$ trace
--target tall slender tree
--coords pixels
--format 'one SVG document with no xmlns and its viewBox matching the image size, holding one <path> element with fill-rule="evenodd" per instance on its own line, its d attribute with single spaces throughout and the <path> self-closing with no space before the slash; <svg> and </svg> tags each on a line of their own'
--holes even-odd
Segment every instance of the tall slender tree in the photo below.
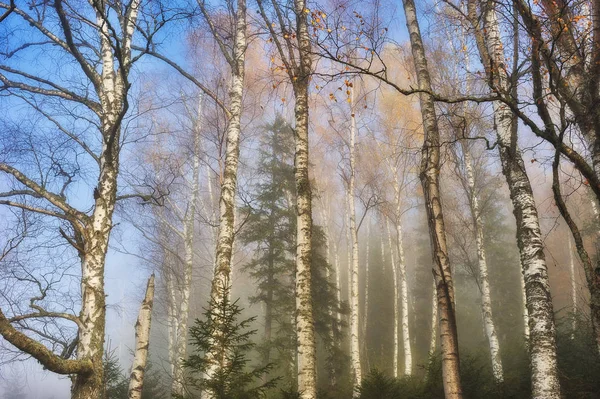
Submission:
<svg viewBox="0 0 600 399">
<path fill-rule="evenodd" d="M 311 294 L 312 217 L 311 186 L 309 176 L 309 83 L 313 72 L 311 44 L 308 23 L 311 13 L 304 0 L 295 0 L 288 14 L 285 6 L 277 1 L 272 2 L 272 14 L 267 8 L 263 0 L 257 0 L 259 11 L 269 31 L 270 39 L 275 45 L 278 58 L 283 65 L 293 89 L 295 103 L 294 107 L 295 119 L 294 135 L 295 139 L 295 155 L 294 159 L 296 186 L 297 235 L 296 272 L 296 321 L 298 364 L 298 388 L 302 399 L 314 399 L 316 395 L 316 356 L 313 305 Z"/>
<path fill-rule="evenodd" d="M 531 355 L 533 397 L 556 398 L 560 397 L 560 388 L 556 356 L 556 336 L 552 303 L 538 214 L 532 188 L 516 141 L 518 125 L 515 115 L 507 105 L 497 101 L 494 104 L 494 121 L 503 173 L 507 182 L 513 206 L 513 210 L 517 224 L 517 240 L 520 251 L 523 271 L 530 329 L 531 333 L 529 342 Z M 467 7 L 469 19 L 474 31 L 481 59 L 488 74 L 488 82 L 493 90 L 498 90 L 510 94 L 511 82 L 505 67 L 504 47 L 500 36 L 500 27 L 495 4 L 478 2 L 471 0 Z"/>
<path fill-rule="evenodd" d="M 440 163 L 440 137 L 434 101 L 432 94 L 431 80 L 427 64 L 427 59 L 419 26 L 415 4 L 413 0 L 403 0 L 404 8 L 419 89 L 423 91 L 420 95 L 421 112 L 423 120 L 424 140 L 422 150 L 420 177 L 425 199 L 433 257 L 435 265 L 434 272 L 438 302 L 439 322 L 442 356 L 442 373 L 444 389 L 446 398 L 462 398 L 462 390 L 460 376 L 458 341 L 454 295 L 454 287 L 447 246 L 439 183 Z"/>
</svg>

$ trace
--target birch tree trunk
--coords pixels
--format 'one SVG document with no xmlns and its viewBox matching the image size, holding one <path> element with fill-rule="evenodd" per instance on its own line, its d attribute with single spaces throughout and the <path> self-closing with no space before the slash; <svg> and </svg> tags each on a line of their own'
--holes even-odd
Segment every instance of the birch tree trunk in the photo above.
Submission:
<svg viewBox="0 0 600 399">
<path fill-rule="evenodd" d="M 434 278 L 432 281 L 432 305 L 431 328 L 431 333 L 429 349 L 428 354 L 429 359 L 431 359 L 436 350 L 437 342 L 437 336 L 438 314 L 438 308 L 436 283 Z"/>
<path fill-rule="evenodd" d="M 442 356 L 442 373 L 444 390 L 446 399 L 458 399 L 463 397 L 460 376 L 458 338 L 455 313 L 454 290 L 446 240 L 446 235 L 439 188 L 440 158 L 440 139 L 434 102 L 431 94 L 431 85 L 425 52 L 418 23 L 415 5 L 413 0 L 403 0 L 404 8 L 419 88 L 428 92 L 420 94 L 420 103 L 423 122 L 424 138 L 422 152 L 420 176 L 424 194 L 434 261 L 435 265 L 434 272 L 437 287 L 438 307 L 440 314 L 439 322 Z"/>
<path fill-rule="evenodd" d="M 136 340 L 134 356 L 128 391 L 128 399 L 141 399 L 148 353 L 154 293 L 154 274 L 152 274 L 148 281 L 145 296 L 141 306 L 135 328 L 135 334 Z"/>
<path fill-rule="evenodd" d="M 367 348 L 367 338 L 368 324 L 369 302 L 369 257 L 371 228 L 369 219 L 367 219 L 366 247 L 365 250 L 365 284 L 364 305 L 362 325 L 362 330 L 363 352 L 366 358 L 368 353 Z"/>
<path fill-rule="evenodd" d="M 176 395 L 183 395 L 184 371 L 183 361 L 186 359 L 187 350 L 190 294 L 192 286 L 192 280 L 194 264 L 194 246 L 196 205 L 198 201 L 199 193 L 199 183 L 201 132 L 202 102 L 202 96 L 199 97 L 198 104 L 198 109 L 197 118 L 194 124 L 193 135 L 194 133 L 191 178 L 191 190 L 183 222 L 183 236 L 185 256 L 184 261 L 183 286 L 178 287 L 181 294 L 179 306 L 179 310 L 177 313 L 177 320 L 172 322 L 177 326 L 177 331 L 175 336 L 174 355 L 174 361 L 172 379 L 172 393 Z"/>
<path fill-rule="evenodd" d="M 464 160 L 470 209 L 475 232 L 479 271 L 479 285 L 481 293 L 481 306 L 484 328 L 488 342 L 491 358 L 493 375 L 496 383 L 502 383 L 504 379 L 502 363 L 500 355 L 500 348 L 492 313 L 490 289 L 488 274 L 488 270 L 484 240 L 484 229 L 476 186 L 472 162 L 470 146 L 466 138 L 460 141 Z"/>
<path fill-rule="evenodd" d="M 517 240 L 520 252 L 524 278 L 527 305 L 529 317 L 530 338 L 529 342 L 532 374 L 532 398 L 560 399 L 560 390 L 556 354 L 556 336 L 552 303 L 542 238 L 536 206 L 530 182 L 516 140 L 515 118 L 510 109 L 500 102 L 494 102 L 494 119 L 503 173 L 507 180 L 517 225 Z M 493 87 L 508 93 L 510 89 L 508 76 L 504 68 L 505 58 L 498 20 L 494 4 L 485 4 L 484 31 L 479 27 L 476 4 L 471 0 L 468 5 L 468 13 L 475 30 L 479 51 L 489 74 L 494 77 Z"/>
<path fill-rule="evenodd" d="M 98 94 L 103 112 L 101 119 L 102 151 L 100 158 L 100 172 L 97 186 L 95 190 L 95 201 L 93 213 L 90 219 L 90 227 L 85 231 L 84 242 L 84 252 L 80 256 L 82 263 L 82 308 L 79 316 L 80 322 L 78 337 L 77 359 L 91 359 L 94 369 L 92 374 L 79 374 L 75 377 L 72 389 L 72 399 L 95 399 L 101 397 L 103 384 L 103 364 L 106 306 L 104 286 L 104 269 L 110 234 L 113 226 L 112 218 L 117 198 L 117 181 L 119 169 L 119 160 L 121 121 L 127 110 L 127 95 L 129 82 L 122 80 L 127 78 L 131 59 L 131 41 L 138 12 L 139 0 L 134 0 L 128 7 L 128 21 L 124 27 L 123 50 L 121 55 L 119 70 L 115 71 L 115 57 L 106 21 L 108 12 L 104 7 L 95 7 L 97 23 L 100 28 L 99 34 L 102 59 Z M 62 2 L 58 1 L 56 7 L 62 17 L 60 21 L 63 25 L 67 24 L 65 15 L 62 11 Z"/>
<path fill-rule="evenodd" d="M 529 349 L 530 335 L 529 318 L 529 314 L 527 306 L 527 299 L 526 295 L 525 282 L 523 273 L 520 273 L 519 276 L 522 298 L 522 310 L 521 308 L 522 313 L 524 328 L 524 335 L 525 345 L 528 351 Z"/>
<path fill-rule="evenodd" d="M 362 376 L 360 350 L 359 335 L 359 299 L 358 295 L 359 285 L 358 277 L 359 269 L 359 252 L 354 192 L 355 184 L 355 154 L 356 126 L 355 113 L 353 99 L 353 89 L 350 87 L 351 113 L 351 118 L 349 148 L 349 162 L 350 166 L 348 182 L 347 198 L 349 210 L 349 228 L 351 241 L 352 251 L 350 274 L 350 328 L 351 350 L 351 364 L 353 376 L 353 386 L 357 387 L 361 385 Z"/>
<path fill-rule="evenodd" d="M 577 290 L 575 269 L 575 265 L 572 246 L 571 237 L 568 237 L 569 266 L 569 270 L 571 287 L 572 313 L 572 331 L 571 339 L 575 339 L 575 333 L 577 329 Z"/>
<path fill-rule="evenodd" d="M 244 90 L 245 64 L 245 56 L 247 45 L 246 0 L 236 0 L 237 8 L 234 12 L 234 18 L 235 22 L 233 44 L 231 53 L 225 50 L 225 45 L 221 46 L 222 52 L 231 69 L 231 73 L 229 89 L 229 102 L 228 123 L 226 131 L 225 161 L 221 183 L 221 189 L 219 201 L 219 221 L 214 272 L 210 294 L 212 302 L 218 304 L 229 298 L 231 287 L 232 261 L 235 231 L 235 205 L 239 156 L 239 147 L 241 128 L 242 102 Z M 218 326 L 214 332 L 213 343 L 206 356 L 209 362 L 206 373 L 206 378 L 211 379 L 222 365 L 224 356 L 218 355 L 228 348 L 217 348 L 214 342 L 218 342 L 218 336 L 221 332 Z M 222 44 L 222 39 L 216 32 L 212 21 L 202 5 L 202 10 L 216 40 Z M 211 393 L 204 391 L 202 397 L 210 397 Z"/>
<path fill-rule="evenodd" d="M 219 203 L 219 223 L 217 236 L 216 259 L 216 265 L 211 288 L 211 298 L 218 302 L 228 295 L 231 285 L 230 279 L 234 237 L 235 215 L 235 201 L 237 185 L 237 175 L 239 156 L 239 144 L 241 128 L 242 101 L 244 84 L 245 68 L 246 33 L 246 0 L 238 0 L 237 4 L 234 49 L 231 57 L 231 78 L 229 90 L 229 99 L 230 103 L 228 123 L 226 133 L 226 151 Z"/>
<path fill-rule="evenodd" d="M 387 217 L 385 223 L 387 232 L 388 244 L 390 251 L 390 260 L 392 268 L 392 274 L 394 291 L 393 302 L 394 324 L 393 332 L 394 330 L 393 345 L 393 375 L 397 378 L 399 374 L 398 372 L 399 354 L 399 322 L 398 299 L 399 298 L 398 275 L 397 266 L 394 255 L 391 231 L 388 218 Z"/>
<path fill-rule="evenodd" d="M 297 227 L 296 280 L 296 320 L 298 363 L 298 389 L 302 399 L 316 399 L 316 357 L 315 338 L 311 284 L 312 217 L 311 190 L 309 174 L 309 116 L 308 89 L 312 71 L 311 47 L 308 29 L 308 11 L 304 0 L 294 0 L 294 5 L 299 62 L 297 76 L 292 78 L 295 100 L 295 163 Z"/>
<path fill-rule="evenodd" d="M 333 243 L 334 259 L 334 263 L 335 279 L 334 279 L 336 294 L 337 302 L 338 306 L 341 305 L 341 285 L 340 266 L 340 262 L 338 248 L 338 244 L 335 240 Z M 336 316 L 338 324 L 339 325 L 341 321 L 341 314 L 339 310 L 336 312 Z"/>
<path fill-rule="evenodd" d="M 410 339 L 409 323 L 408 304 L 408 289 L 406 271 L 406 266 L 403 243 L 401 217 L 401 211 L 400 188 L 396 187 L 396 230 L 397 234 L 396 241 L 396 248 L 398 252 L 398 267 L 400 284 L 401 302 L 402 331 L 404 354 L 404 375 L 412 376 L 412 353 Z M 397 181 L 396 186 L 398 186 Z"/>
</svg>

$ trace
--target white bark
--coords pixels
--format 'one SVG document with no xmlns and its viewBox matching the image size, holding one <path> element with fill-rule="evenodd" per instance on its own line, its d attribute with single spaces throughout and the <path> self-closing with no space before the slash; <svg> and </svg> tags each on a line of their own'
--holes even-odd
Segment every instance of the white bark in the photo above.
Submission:
<svg viewBox="0 0 600 399">
<path fill-rule="evenodd" d="M 438 314 L 438 306 L 436 292 L 436 288 L 435 279 L 433 279 L 432 292 L 432 305 L 431 328 L 431 332 L 429 349 L 428 353 L 430 360 L 435 352 L 437 344 L 437 336 Z"/>
<path fill-rule="evenodd" d="M 404 375 L 410 376 L 412 373 L 412 353 L 410 341 L 408 302 L 408 288 L 406 270 L 406 266 L 403 243 L 401 217 L 401 209 L 400 190 L 397 181 L 395 181 L 397 195 L 396 204 L 396 230 L 397 234 L 396 241 L 396 248 L 398 252 L 398 267 L 401 298 L 400 299 L 401 303 L 402 331 L 404 354 Z"/>
<path fill-rule="evenodd" d="M 367 218 L 366 246 L 365 251 L 365 284 L 364 305 L 364 309 L 362 327 L 362 333 L 363 349 L 366 357 L 367 350 L 366 346 L 367 338 L 368 323 L 369 303 L 369 265 L 370 239 L 371 231 L 370 220 Z"/>
<path fill-rule="evenodd" d="M 338 245 L 336 241 L 333 242 L 334 260 L 335 282 L 335 287 L 338 307 L 341 303 L 341 288 L 340 265 L 340 261 L 338 249 Z M 336 316 L 338 323 L 338 325 L 341 320 L 341 313 L 336 311 Z"/>
<path fill-rule="evenodd" d="M 151 321 L 154 293 L 154 274 L 152 274 L 148 282 L 144 299 L 141 306 L 135 328 L 136 343 L 132 368 L 129 385 L 128 394 L 129 399 L 141 399 L 144 380 L 144 374 L 147 362 L 150 334 Z"/>
<path fill-rule="evenodd" d="M 238 0 L 235 12 L 235 22 L 232 53 L 222 47 L 223 54 L 229 63 L 231 71 L 229 90 L 229 104 L 228 123 L 226 132 L 225 157 L 225 164 L 222 177 L 219 204 L 219 221 L 215 261 L 215 266 L 210 295 L 213 303 L 220 304 L 229 297 L 231 289 L 232 263 L 235 229 L 235 202 L 237 186 L 237 174 L 240 150 L 239 145 L 241 130 L 242 102 L 244 90 L 245 64 L 245 56 L 247 44 L 246 5 L 246 0 Z M 211 379 L 218 370 L 224 366 L 224 356 L 220 355 L 225 348 L 218 348 L 214 343 L 218 340 L 218 336 L 212 338 L 212 346 L 206 357 L 209 363 L 206 373 L 206 378 Z M 211 397 L 212 393 L 204 391 L 202 397 Z M 218 326 L 213 334 L 221 334 Z M 206 14 L 209 24 L 213 23 Z"/>
<path fill-rule="evenodd" d="M 388 218 L 387 217 L 385 222 L 388 240 L 388 245 L 390 249 L 390 258 L 392 269 L 392 274 L 394 291 L 393 300 L 394 325 L 393 332 L 394 330 L 393 345 L 393 373 L 394 377 L 398 377 L 399 351 L 399 317 L 398 302 L 399 294 L 398 273 L 393 248 L 392 236 Z"/>
<path fill-rule="evenodd" d="M 312 295 L 311 287 L 312 283 L 311 258 L 312 244 L 312 203 L 311 186 L 309 174 L 309 106 L 308 102 L 310 77 L 313 71 L 312 66 L 310 36 L 308 29 L 308 11 L 305 0 L 294 0 L 294 9 L 296 16 L 296 30 L 299 66 L 291 80 L 294 88 L 295 102 L 295 164 L 297 227 L 296 278 L 296 320 L 298 364 L 298 389 L 300 393 L 301 399 L 316 399 L 317 394 L 316 377 L 316 352 Z"/>
<path fill-rule="evenodd" d="M 517 143 L 513 139 L 513 115 L 508 107 L 500 102 L 494 102 L 494 118 L 503 172 L 507 180 L 517 223 L 517 237 L 524 277 L 526 299 L 529 316 L 530 338 L 529 342 L 532 376 L 532 398 L 537 399 L 557 399 L 561 397 L 556 354 L 556 335 L 547 268 L 543 251 L 543 242 L 533 193 Z M 479 23 L 475 4 L 469 3 L 469 14 L 477 35 L 479 51 L 487 66 L 493 62 L 493 86 L 504 92 L 509 92 L 509 80 L 504 66 L 505 60 L 499 25 L 495 7 L 492 3 L 484 5 L 484 30 L 478 26 Z"/>
<path fill-rule="evenodd" d="M 90 108 L 100 119 L 89 123 L 98 127 L 98 138 L 102 146 L 99 155 L 92 151 L 85 142 L 63 130 L 99 163 L 99 173 L 96 186 L 93 192 L 94 202 L 92 210 L 80 211 L 70 206 L 62 193 L 54 194 L 4 163 L 0 163 L 1 171 L 11 175 L 61 212 L 55 212 L 12 202 L 4 204 L 68 220 L 75 232 L 74 237 L 63 236 L 78 250 L 81 263 L 81 309 L 77 317 L 63 317 L 75 322 L 78 327 L 76 361 L 59 358 L 43 345 L 14 329 L 0 311 L 0 333 L 10 335 L 7 340 L 39 360 L 47 369 L 59 373 L 72 375 L 72 399 L 96 399 L 101 397 L 104 377 L 103 361 L 106 317 L 106 305 L 104 279 L 106 254 L 113 223 L 112 218 L 117 198 L 121 133 L 121 121 L 127 109 L 128 82 L 124 82 L 131 67 L 130 47 L 138 12 L 139 0 L 133 0 L 125 7 L 118 10 L 115 18 L 127 17 L 127 22 L 120 33 L 107 31 L 108 11 L 104 3 L 90 3 L 91 9 L 65 9 L 63 2 L 58 0 L 52 4 L 58 18 L 51 23 L 30 15 L 17 7 L 13 13 L 46 37 L 50 41 L 38 44 L 48 44 L 65 51 L 64 56 L 75 61 L 81 75 L 87 82 L 82 81 L 74 91 L 78 92 L 80 87 L 92 87 L 100 102 L 90 99 L 95 96 L 90 93 L 80 96 L 52 82 L 41 85 L 53 90 L 21 83 L 14 89 L 37 93 L 42 96 L 49 95 L 79 103 Z M 80 53 L 81 42 L 77 36 L 71 34 L 71 25 L 83 23 L 79 11 L 91 16 L 95 14 L 98 23 L 95 32 L 89 31 L 91 41 L 100 42 L 99 56 L 94 60 L 95 53 Z M 109 35 L 121 47 L 121 52 L 114 51 L 114 43 L 109 40 Z M 3 85 L 10 86 L 15 84 L 3 75 Z M 33 82 L 42 80 L 31 78 Z"/>
<path fill-rule="evenodd" d="M 459 399 L 463 398 L 460 373 L 459 353 L 453 278 L 448 252 L 439 181 L 440 167 L 440 135 L 434 101 L 430 93 L 432 89 L 425 51 L 422 39 L 414 0 L 403 0 L 404 12 L 409 33 L 412 53 L 419 89 L 425 91 L 419 95 L 423 124 L 424 138 L 421 155 L 420 179 L 424 194 L 432 249 L 432 253 L 435 265 L 434 272 L 436 280 L 440 317 L 439 322 L 442 357 L 442 375 L 444 392 L 447 399 Z"/>
<path fill-rule="evenodd" d="M 181 294 L 180 299 L 179 310 L 177 313 L 177 320 L 175 321 L 177 332 L 175 336 L 175 349 L 172 379 L 172 393 L 179 395 L 183 395 L 184 372 L 183 363 L 187 355 L 187 343 L 189 315 L 189 306 L 194 264 L 194 246 L 196 205 L 198 201 L 199 193 L 199 175 L 201 156 L 200 152 L 201 136 L 202 96 L 200 96 L 198 103 L 198 109 L 197 118 L 194 124 L 193 134 L 194 134 L 193 146 L 190 194 L 183 220 L 183 236 L 185 256 L 184 261 L 183 286 L 178 287 Z"/>
<path fill-rule="evenodd" d="M 569 262 L 569 266 L 571 289 L 572 313 L 572 332 L 571 339 L 575 339 L 575 332 L 577 329 L 577 289 L 575 269 L 575 263 L 573 254 L 572 241 L 570 235 L 567 240 L 568 240 Z"/>
<path fill-rule="evenodd" d="M 351 116 L 349 148 L 349 162 L 350 166 L 347 193 L 349 212 L 349 228 L 352 248 L 352 252 L 350 270 L 350 328 L 351 350 L 351 364 L 353 376 L 353 386 L 361 386 L 362 375 L 360 353 L 359 332 L 359 299 L 358 295 L 359 285 L 358 275 L 359 271 L 359 254 L 355 202 L 354 194 L 355 182 L 355 153 L 356 127 L 355 112 L 352 93 L 350 96 L 351 102 Z M 349 91 L 354 92 L 351 87 Z"/>
<path fill-rule="evenodd" d="M 465 167 L 468 194 L 471 213 L 475 232 L 479 271 L 479 286 L 481 294 L 481 306 L 484 328 L 488 342 L 491 358 L 493 375 L 496 383 L 502 383 L 504 380 L 502 363 L 500 355 L 500 348 L 492 313 L 490 289 L 488 274 L 488 270 L 484 240 L 484 229 L 476 186 L 472 162 L 470 144 L 464 138 L 461 142 Z"/>
</svg>

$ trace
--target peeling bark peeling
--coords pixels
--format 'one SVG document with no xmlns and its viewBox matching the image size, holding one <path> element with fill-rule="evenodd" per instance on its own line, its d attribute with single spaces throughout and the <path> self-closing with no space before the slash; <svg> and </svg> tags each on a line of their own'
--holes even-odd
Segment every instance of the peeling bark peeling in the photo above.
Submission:
<svg viewBox="0 0 600 399">
<path fill-rule="evenodd" d="M 141 306 L 135 328 L 136 343 L 132 368 L 129 385 L 128 394 L 129 399 L 141 399 L 144 380 L 144 374 L 147 362 L 150 334 L 151 320 L 154 295 L 154 274 L 152 274 L 148 282 L 144 299 Z"/>
</svg>

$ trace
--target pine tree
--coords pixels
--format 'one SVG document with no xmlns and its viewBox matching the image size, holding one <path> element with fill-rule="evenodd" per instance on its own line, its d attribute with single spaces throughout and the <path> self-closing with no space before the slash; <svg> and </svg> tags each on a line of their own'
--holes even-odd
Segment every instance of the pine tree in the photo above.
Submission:
<svg viewBox="0 0 600 399">
<path fill-rule="evenodd" d="M 257 182 L 254 187 L 255 199 L 245 210 L 248 218 L 244 229 L 240 235 L 241 243 L 255 246 L 255 256 L 244 268 L 256 282 L 257 294 L 250 298 L 251 303 L 263 303 L 265 312 L 263 342 L 259 347 L 264 365 L 273 361 L 286 386 L 295 386 L 295 361 L 296 339 L 294 314 L 295 310 L 295 274 L 296 230 L 295 189 L 293 157 L 294 146 L 292 129 L 281 117 L 277 116 L 273 123 L 264 127 L 265 133 L 260 145 L 257 169 Z M 318 337 L 318 343 L 326 349 L 327 357 L 319 360 L 326 362 L 331 375 L 324 377 L 327 381 L 343 374 L 345 354 L 334 344 L 341 340 L 340 326 L 336 314 L 340 311 L 334 284 L 327 277 L 331 268 L 325 256 L 325 235 L 322 228 L 313 224 L 312 239 L 311 285 L 312 300 L 321 305 L 314 309 L 315 327 Z"/>
<path fill-rule="evenodd" d="M 232 303 L 225 294 L 218 303 L 212 298 L 205 311 L 203 320 L 197 319 L 190 329 L 191 344 L 194 351 L 184 363 L 186 368 L 191 372 L 190 386 L 196 388 L 201 392 L 205 392 L 213 399 L 248 399 L 261 398 L 267 390 L 275 385 L 276 380 L 272 379 L 262 380 L 270 371 L 272 364 L 268 364 L 254 367 L 249 365 L 249 354 L 256 345 L 250 340 L 257 331 L 248 329 L 257 317 L 253 317 L 239 321 L 242 310 L 237 304 L 237 300 Z M 206 372 L 211 369 L 210 375 Z"/>
</svg>

